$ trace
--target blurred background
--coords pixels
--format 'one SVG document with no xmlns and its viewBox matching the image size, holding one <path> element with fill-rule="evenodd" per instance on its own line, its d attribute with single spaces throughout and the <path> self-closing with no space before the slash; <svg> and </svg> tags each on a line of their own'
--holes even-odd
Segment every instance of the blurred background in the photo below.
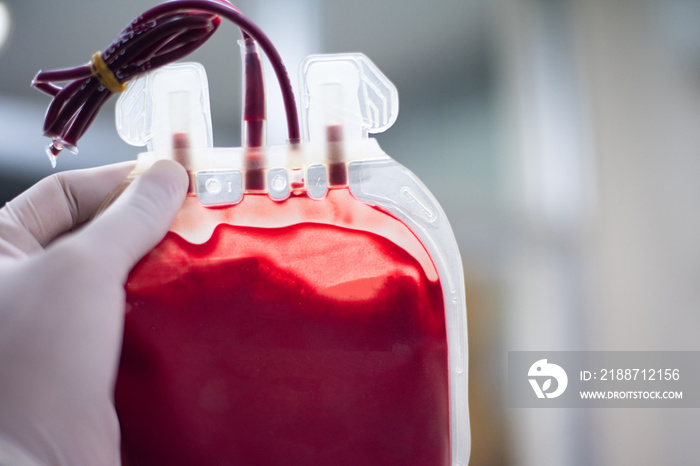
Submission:
<svg viewBox="0 0 700 466">
<path fill-rule="evenodd" d="M 461 250 L 467 286 L 470 357 L 470 411 L 472 426 L 471 465 L 558 465 L 697 464 L 700 460 L 700 411 L 652 409 L 540 410 L 508 408 L 504 386 L 508 350 L 700 350 L 700 0 L 444 0 L 433 2 L 410 0 L 239 0 L 237 5 L 269 34 L 296 79 L 297 64 L 310 53 L 365 52 L 398 87 L 402 106 L 396 125 L 377 138 L 386 152 L 416 173 L 433 192 L 449 216 Z M 132 19 L 157 1 L 5 0 L 0 7 L 0 133 L 0 199 L 3 203 L 51 171 L 40 132 L 49 98 L 29 88 L 36 71 L 85 64 L 96 50 L 105 48 Z M 210 42 L 191 58 L 204 64 L 209 74 L 216 146 L 239 146 L 240 76 L 237 29 L 225 23 Z M 111 101 L 80 143 L 80 155 L 61 154 L 58 171 L 135 158 L 139 149 L 125 145 L 116 134 Z M 268 72 L 270 144 L 284 141 L 284 123 L 274 76 Z"/>
</svg>

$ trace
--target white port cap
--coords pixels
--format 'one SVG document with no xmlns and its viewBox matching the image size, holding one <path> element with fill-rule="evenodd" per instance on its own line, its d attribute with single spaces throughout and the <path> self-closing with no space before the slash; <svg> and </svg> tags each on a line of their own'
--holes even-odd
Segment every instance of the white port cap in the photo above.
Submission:
<svg viewBox="0 0 700 466">
<path fill-rule="evenodd" d="M 398 115 L 398 90 L 365 54 L 359 53 L 347 54 L 313 55 L 306 58 L 300 68 L 302 121 L 304 129 L 304 134 L 307 141 L 323 141 L 327 134 L 327 129 L 331 126 L 343 125 L 343 138 L 348 140 L 366 138 L 369 133 L 377 133 L 385 131 L 395 122 Z"/>
<path fill-rule="evenodd" d="M 198 63 L 189 62 L 172 64 L 160 68 L 131 81 L 118 99 L 116 107 L 116 125 L 119 136 L 127 143 L 136 146 L 147 146 L 149 151 L 170 151 L 173 147 L 173 139 L 178 134 L 187 134 L 190 148 L 203 148 L 212 147 L 213 142 L 208 83 L 204 67 Z"/>
</svg>

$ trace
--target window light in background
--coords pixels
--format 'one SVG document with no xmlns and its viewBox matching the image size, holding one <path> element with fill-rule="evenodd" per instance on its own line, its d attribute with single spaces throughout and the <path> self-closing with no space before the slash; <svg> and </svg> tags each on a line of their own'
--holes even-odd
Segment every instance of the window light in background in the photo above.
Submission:
<svg viewBox="0 0 700 466">
<path fill-rule="evenodd" d="M 7 6 L 4 2 L 0 2 L 0 52 L 8 40 L 10 35 L 11 23 L 10 14 L 9 10 Z"/>
</svg>

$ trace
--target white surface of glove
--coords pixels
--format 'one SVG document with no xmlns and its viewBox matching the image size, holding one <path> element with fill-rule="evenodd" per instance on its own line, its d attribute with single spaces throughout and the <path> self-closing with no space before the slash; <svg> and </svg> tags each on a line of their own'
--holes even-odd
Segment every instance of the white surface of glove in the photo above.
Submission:
<svg viewBox="0 0 700 466">
<path fill-rule="evenodd" d="M 119 457 L 119 426 L 112 400 L 122 336 L 125 293 L 123 286 L 130 270 L 136 262 L 163 238 L 183 202 L 187 188 L 187 174 L 179 164 L 161 160 L 133 182 L 117 200 L 97 218 L 92 219 L 103 200 L 131 171 L 133 164 L 120 164 L 94 169 L 65 172 L 44 179 L 0 210 L 0 464 L 100 465 L 115 466 Z"/>
</svg>

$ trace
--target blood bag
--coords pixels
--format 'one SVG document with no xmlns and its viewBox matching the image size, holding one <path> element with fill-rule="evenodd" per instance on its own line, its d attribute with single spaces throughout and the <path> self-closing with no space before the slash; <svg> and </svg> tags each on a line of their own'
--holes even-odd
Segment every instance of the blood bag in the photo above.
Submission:
<svg viewBox="0 0 700 466">
<path fill-rule="evenodd" d="M 126 281 L 125 327 L 114 397 L 121 428 L 123 465 L 383 465 L 426 466 L 466 465 L 470 447 L 467 390 L 467 337 L 463 272 L 455 238 L 438 202 L 412 173 L 387 155 L 369 135 L 389 129 L 398 115 L 398 90 L 363 54 L 319 55 L 308 57 L 300 69 L 303 139 L 300 134 L 294 96 L 282 60 L 268 37 L 227 0 L 178 0 L 156 5 L 131 22 L 104 52 L 97 52 L 87 66 L 39 72 L 31 84 L 52 97 L 44 125 L 44 135 L 53 140 L 46 150 L 53 165 L 62 149 L 73 150 L 104 102 L 114 93 L 121 93 L 116 108 L 117 131 L 128 144 L 146 147 L 129 179 L 105 201 L 105 207 L 135 177 L 161 158 L 180 162 L 189 173 L 188 195 L 164 239 L 133 268 Z M 242 148 L 216 148 L 213 143 L 207 75 L 199 63 L 174 63 L 203 44 L 217 29 L 223 17 L 241 27 L 244 89 Z M 258 46 L 267 54 L 282 91 L 289 137 L 285 145 L 266 146 L 264 90 Z"/>
<path fill-rule="evenodd" d="M 304 142 L 270 147 L 213 148 L 206 76 L 200 64 L 188 63 L 167 66 L 133 82 L 117 103 L 117 121 L 120 134 L 130 143 L 148 145 L 149 151 L 140 155 L 136 174 L 160 158 L 173 158 L 184 164 L 190 175 L 190 191 L 179 214 L 163 241 L 137 264 L 128 278 L 124 340 L 114 399 L 121 425 L 123 464 L 340 465 L 466 465 L 469 447 L 465 297 L 461 264 L 453 234 L 439 204 L 415 176 L 384 153 L 368 133 L 386 130 L 395 121 L 399 107 L 396 89 L 363 54 L 310 56 L 302 66 L 302 113 L 306 137 Z"/>
</svg>

